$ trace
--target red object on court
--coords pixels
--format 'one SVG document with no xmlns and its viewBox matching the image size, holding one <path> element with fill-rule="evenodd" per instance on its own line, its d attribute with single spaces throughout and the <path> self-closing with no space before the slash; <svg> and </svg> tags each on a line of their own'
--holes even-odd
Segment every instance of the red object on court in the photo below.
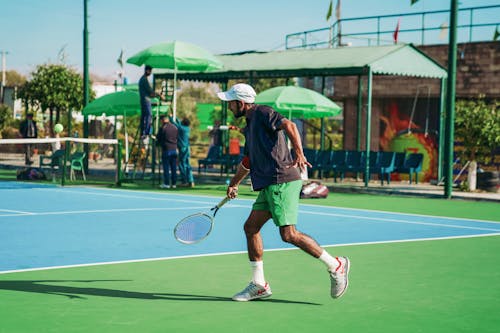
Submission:
<svg viewBox="0 0 500 333">
<path fill-rule="evenodd" d="M 232 155 L 239 155 L 240 153 L 240 144 L 239 139 L 235 138 L 229 140 L 229 154 Z"/>
</svg>

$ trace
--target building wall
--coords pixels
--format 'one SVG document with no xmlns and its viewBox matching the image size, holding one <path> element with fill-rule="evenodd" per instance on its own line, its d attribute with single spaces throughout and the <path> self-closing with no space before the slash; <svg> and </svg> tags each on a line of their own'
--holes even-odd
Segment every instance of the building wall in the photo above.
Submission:
<svg viewBox="0 0 500 333">
<path fill-rule="evenodd" d="M 500 42 L 476 42 L 476 43 L 458 44 L 456 91 L 457 98 L 476 98 L 480 95 L 490 98 L 500 99 Z M 418 86 L 429 86 L 433 97 L 438 97 L 440 92 L 440 80 L 409 77 L 391 76 L 374 76 L 373 83 L 373 98 L 396 97 L 412 97 L 416 94 Z M 356 98 L 358 77 L 337 77 L 334 82 L 334 93 L 328 97 L 335 99 Z M 419 49 L 442 66 L 447 69 L 448 45 L 431 45 L 427 46 L 418 46 Z M 362 83 L 366 88 L 366 78 Z"/>
</svg>

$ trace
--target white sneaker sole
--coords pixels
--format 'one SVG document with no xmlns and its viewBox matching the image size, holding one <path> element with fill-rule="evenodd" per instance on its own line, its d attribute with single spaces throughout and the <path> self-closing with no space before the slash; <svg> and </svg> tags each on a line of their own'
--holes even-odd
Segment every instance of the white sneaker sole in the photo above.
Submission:
<svg viewBox="0 0 500 333">
<path fill-rule="evenodd" d="M 341 297 L 346 291 L 348 288 L 349 284 L 348 280 L 349 281 L 348 277 L 349 277 L 350 264 L 350 260 L 346 257 L 344 257 L 346 260 L 345 266 L 346 276 L 346 283 L 345 287 L 341 293 L 339 295 L 335 296 L 331 295 L 331 297 L 337 299 Z"/>
<path fill-rule="evenodd" d="M 272 296 L 272 293 L 268 293 L 268 294 L 261 295 L 252 297 L 253 298 L 241 298 L 233 297 L 232 299 L 233 301 L 244 302 L 251 301 L 253 300 L 266 298 Z"/>
</svg>

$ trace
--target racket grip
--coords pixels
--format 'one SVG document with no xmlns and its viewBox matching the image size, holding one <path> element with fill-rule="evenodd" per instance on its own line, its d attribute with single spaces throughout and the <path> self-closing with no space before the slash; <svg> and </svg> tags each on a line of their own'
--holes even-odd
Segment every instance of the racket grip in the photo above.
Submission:
<svg viewBox="0 0 500 333">
<path fill-rule="evenodd" d="M 232 199 L 226 196 L 225 198 L 218 203 L 216 207 L 217 207 L 217 209 L 221 208 L 224 205 L 229 201 Z"/>
</svg>

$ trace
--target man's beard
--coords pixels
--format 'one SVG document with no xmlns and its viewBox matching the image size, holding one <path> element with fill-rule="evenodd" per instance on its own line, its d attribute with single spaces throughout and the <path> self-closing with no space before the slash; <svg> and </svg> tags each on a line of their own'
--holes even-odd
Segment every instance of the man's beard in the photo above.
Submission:
<svg viewBox="0 0 500 333">
<path fill-rule="evenodd" d="M 238 109 L 233 113 L 235 117 L 235 118 L 239 118 L 245 115 L 245 112 L 242 107 L 241 110 L 238 104 L 236 107 Z"/>
</svg>

